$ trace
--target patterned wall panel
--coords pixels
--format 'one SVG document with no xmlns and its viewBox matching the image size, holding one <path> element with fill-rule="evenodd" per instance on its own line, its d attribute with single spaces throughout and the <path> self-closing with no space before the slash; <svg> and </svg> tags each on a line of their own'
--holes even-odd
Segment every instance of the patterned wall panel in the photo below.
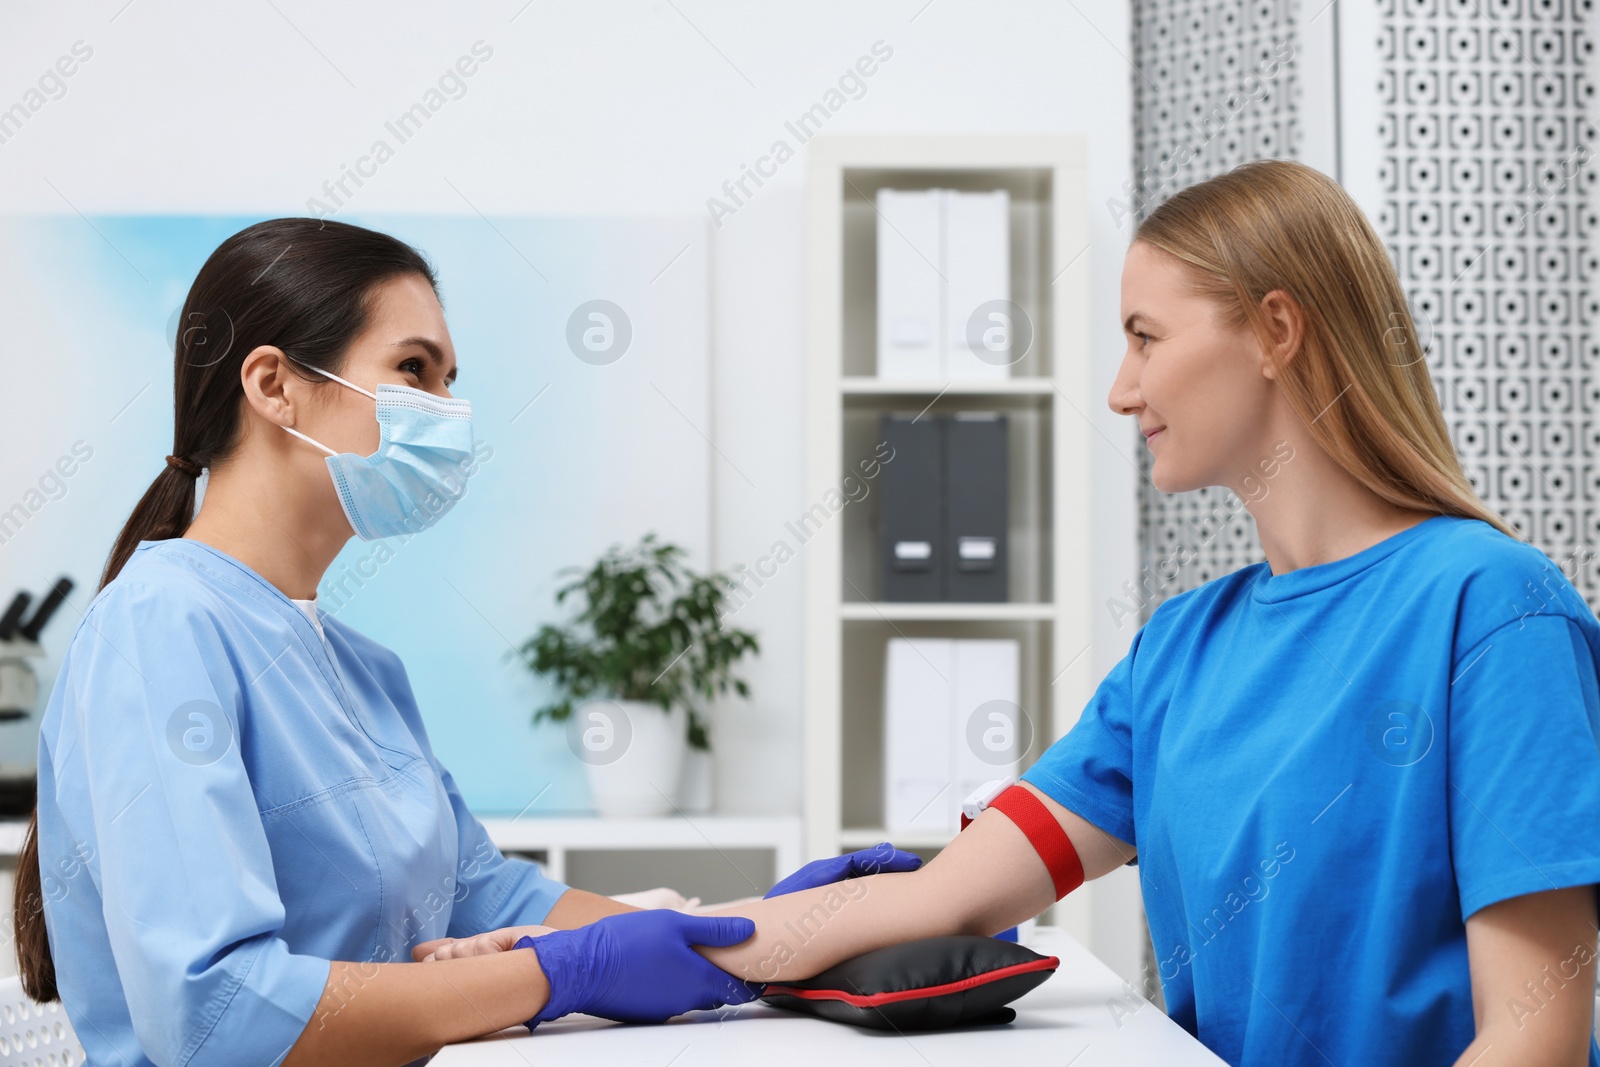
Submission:
<svg viewBox="0 0 1600 1067">
<path fill-rule="evenodd" d="M 1433 337 L 1428 363 L 1459 454 L 1477 492 L 1527 538 L 1559 564 L 1594 609 L 1600 603 L 1594 547 L 1600 540 L 1600 443 L 1594 416 L 1600 399 L 1593 334 L 1596 264 L 1589 237 L 1596 227 L 1591 82 L 1585 73 L 1592 47 L 1584 28 L 1590 5 L 1569 0 L 1382 0 L 1379 37 L 1379 176 L 1386 200 L 1374 219 L 1401 271 L 1418 325 Z"/>
<path fill-rule="evenodd" d="M 1429 367 L 1459 454 L 1479 494 L 1564 569 L 1593 607 L 1600 607 L 1600 418 L 1599 345 L 1589 328 L 1600 309 L 1591 280 L 1600 265 L 1587 237 L 1596 229 L 1593 103 L 1586 0 L 1338 0 L 1378 5 L 1376 52 L 1379 127 L 1344 157 L 1344 166 L 1375 166 L 1383 203 L 1367 206 L 1396 263 L 1429 350 Z M 1256 157 L 1296 157 L 1306 113 L 1296 62 L 1281 63 L 1270 79 L 1259 75 L 1275 52 L 1301 52 L 1300 26 L 1338 17 L 1319 0 L 1308 14 L 1296 0 L 1134 0 L 1135 214 L 1140 218 L 1176 190 Z M 1263 558 L 1251 519 L 1236 495 L 1219 487 L 1168 497 L 1148 482 L 1149 452 L 1141 447 L 1142 619 L 1163 599 Z M 1346 92 L 1372 92 L 1374 86 L 1346 85 Z"/>
<path fill-rule="evenodd" d="M 1134 178 L 1131 203 L 1139 219 L 1176 191 L 1256 158 L 1297 156 L 1301 139 L 1301 86 L 1295 61 L 1299 2 L 1290 0 L 1134 0 L 1133 11 Z M 1252 520 L 1235 494 L 1218 486 L 1178 495 L 1162 494 L 1149 480 L 1150 454 L 1139 445 L 1142 576 L 1134 599 L 1144 620 L 1162 600 L 1264 558 Z M 1134 218 L 1122 223 L 1131 236 Z"/>
</svg>

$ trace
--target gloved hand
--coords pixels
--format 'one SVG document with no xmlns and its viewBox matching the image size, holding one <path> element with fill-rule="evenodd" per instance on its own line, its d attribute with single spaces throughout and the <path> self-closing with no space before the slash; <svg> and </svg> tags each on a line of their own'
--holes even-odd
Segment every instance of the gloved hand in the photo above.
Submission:
<svg viewBox="0 0 1600 1067">
<path fill-rule="evenodd" d="M 744 1003 L 759 997 L 766 986 L 738 980 L 695 951 L 692 945 L 730 946 L 754 936 L 755 923 L 747 918 L 727 916 L 693 916 L 671 910 L 645 910 L 608 916 L 578 929 L 560 930 L 537 937 L 521 937 L 512 948 L 533 948 L 550 985 L 550 996 L 545 1008 L 525 1024 L 532 1030 L 540 1023 L 575 1011 L 624 1022 L 660 1022 L 687 1011 Z"/>
<path fill-rule="evenodd" d="M 839 856 L 820 859 L 809 863 L 780 881 L 766 893 L 764 899 L 797 891 L 831 884 L 844 879 L 889 871 L 900 872 L 915 870 L 922 865 L 922 859 L 914 854 L 896 849 L 886 840 L 871 848 Z"/>
</svg>

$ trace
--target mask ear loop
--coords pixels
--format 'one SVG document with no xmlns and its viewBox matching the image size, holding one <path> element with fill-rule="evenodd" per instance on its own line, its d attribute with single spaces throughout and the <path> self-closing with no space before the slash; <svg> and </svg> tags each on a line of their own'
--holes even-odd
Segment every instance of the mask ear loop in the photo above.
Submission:
<svg viewBox="0 0 1600 1067">
<path fill-rule="evenodd" d="M 330 372 L 304 363 L 285 353 L 285 357 L 303 368 L 331 379 L 376 401 L 378 397 L 374 394 Z"/>
<path fill-rule="evenodd" d="M 339 454 L 333 450 L 328 448 L 310 437 L 291 427 L 286 426 L 282 426 L 282 428 L 291 434 L 307 442 L 325 453 L 331 457 Z"/>
<path fill-rule="evenodd" d="M 348 381 L 330 372 L 312 367 L 306 368 L 312 370 L 368 397 L 376 402 L 378 398 L 375 394 Z"/>
<path fill-rule="evenodd" d="M 346 387 L 363 394 L 377 402 L 376 395 L 330 372 L 303 363 L 284 353 L 287 358 L 306 369 L 322 375 L 333 380 Z M 336 451 L 330 449 L 306 435 L 288 426 L 281 427 L 293 435 L 311 444 L 331 457 L 339 455 Z"/>
</svg>

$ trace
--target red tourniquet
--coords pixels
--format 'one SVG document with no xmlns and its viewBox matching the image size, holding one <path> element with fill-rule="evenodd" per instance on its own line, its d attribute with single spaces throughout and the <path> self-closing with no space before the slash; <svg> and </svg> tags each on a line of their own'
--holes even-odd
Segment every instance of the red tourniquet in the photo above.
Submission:
<svg viewBox="0 0 1600 1067">
<path fill-rule="evenodd" d="M 1036 796 L 1018 784 L 999 794 L 987 807 L 1003 812 L 1022 831 L 1046 865 L 1055 887 L 1056 899 L 1060 900 L 1085 881 L 1081 861 L 1069 838 L 1056 819 Z"/>
</svg>

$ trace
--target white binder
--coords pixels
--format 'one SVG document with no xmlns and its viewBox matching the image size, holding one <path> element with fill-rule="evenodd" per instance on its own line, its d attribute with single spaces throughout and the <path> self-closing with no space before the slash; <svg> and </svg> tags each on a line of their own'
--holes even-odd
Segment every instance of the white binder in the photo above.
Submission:
<svg viewBox="0 0 1600 1067">
<path fill-rule="evenodd" d="M 944 374 L 947 380 L 986 381 L 1007 380 L 1011 373 L 1010 341 L 1016 327 L 1011 311 L 994 305 L 1010 300 L 1009 194 L 1004 189 L 987 192 L 947 191 L 944 202 L 945 345 Z"/>
<path fill-rule="evenodd" d="M 1018 720 L 1019 644 L 1009 639 L 889 638 L 885 667 L 884 804 L 886 833 L 958 833 L 962 800 L 986 781 L 1019 773 L 1025 727 Z"/>
<path fill-rule="evenodd" d="M 939 190 L 904 191 L 881 188 L 877 193 L 877 376 L 884 379 L 932 381 L 941 378 L 941 260 L 942 254 L 941 195 Z"/>
<path fill-rule="evenodd" d="M 941 832 L 950 828 L 950 812 L 957 809 L 965 794 L 959 794 L 954 781 L 955 744 L 950 725 L 954 655 L 953 640 L 938 638 L 892 638 L 888 641 L 885 669 L 885 822 L 888 832 Z"/>
<path fill-rule="evenodd" d="M 1020 720 L 1019 693 L 1019 642 L 1013 639 L 967 639 L 955 641 L 952 695 L 953 731 L 956 742 L 957 809 L 955 815 L 959 829 L 959 802 L 991 779 L 1020 775 L 1021 741 L 1032 731 Z"/>
<path fill-rule="evenodd" d="M 877 375 L 880 379 L 924 382 L 1005 380 L 1011 376 L 1011 341 L 1017 328 L 1013 314 L 995 304 L 1010 300 L 1009 192 L 1003 190 L 983 191 L 882 189 L 877 192 Z"/>
</svg>

